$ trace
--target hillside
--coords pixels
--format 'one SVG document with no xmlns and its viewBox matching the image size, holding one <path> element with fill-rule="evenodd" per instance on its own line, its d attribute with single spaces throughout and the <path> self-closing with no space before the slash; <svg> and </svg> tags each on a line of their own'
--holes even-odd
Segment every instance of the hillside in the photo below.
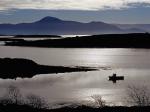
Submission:
<svg viewBox="0 0 150 112">
<path fill-rule="evenodd" d="M 63 20 L 53 17 L 48 16 L 48 17 L 43 18 L 40 20 L 30 23 L 9 24 L 0 24 L 0 34 L 7 35 L 87 35 L 100 34 L 125 33 L 136 33 L 145 32 L 145 31 L 138 29 L 139 30 L 133 29 L 127 29 L 125 30 L 120 28 L 116 25 L 106 23 L 102 22 L 94 22 L 84 23 L 73 21 Z"/>
</svg>

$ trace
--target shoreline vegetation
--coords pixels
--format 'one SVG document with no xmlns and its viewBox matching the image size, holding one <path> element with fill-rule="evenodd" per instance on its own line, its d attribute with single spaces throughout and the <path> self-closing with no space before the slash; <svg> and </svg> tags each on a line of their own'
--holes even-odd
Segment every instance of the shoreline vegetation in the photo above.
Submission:
<svg viewBox="0 0 150 112">
<path fill-rule="evenodd" d="M 56 73 L 77 72 L 82 72 L 98 70 L 98 69 L 90 67 L 76 66 L 72 67 L 58 66 L 54 66 L 40 65 L 31 60 L 27 59 L 23 59 L 15 58 L 14 59 L 8 58 L 0 58 L 0 78 L 5 79 L 16 79 L 17 77 L 24 78 L 31 78 L 36 75 L 41 74 L 49 74 Z"/>
<path fill-rule="evenodd" d="M 127 95 L 127 101 L 129 98 L 131 102 L 133 99 L 133 106 L 113 106 L 107 105 L 105 100 L 98 94 L 93 96 L 94 100 L 93 104 L 89 105 L 77 103 L 72 103 L 65 105 L 65 101 L 64 103 L 57 103 L 58 107 L 57 106 L 53 107 L 55 105 L 50 105 L 45 98 L 36 95 L 31 93 L 26 94 L 22 94 L 19 88 L 11 85 L 6 89 L 6 93 L 1 97 L 0 98 L 0 111 L 9 112 L 16 112 L 20 111 L 27 112 L 149 112 L 150 108 L 149 104 L 149 94 L 145 86 L 140 86 L 143 88 L 140 88 L 136 86 L 130 86 L 130 88 L 126 89 Z M 142 92 L 144 94 L 138 94 Z"/>
<path fill-rule="evenodd" d="M 35 47 L 39 47 L 56 48 L 150 48 L 150 34 L 148 33 L 133 33 L 129 34 L 105 34 L 101 35 L 83 36 L 79 37 L 79 36 L 74 37 L 70 37 L 57 39 L 50 39 L 30 41 L 29 40 L 13 41 L 6 42 L 5 46 L 18 46 Z"/>
<path fill-rule="evenodd" d="M 60 108 L 56 109 L 49 109 L 35 108 L 31 106 L 27 105 L 22 105 L 12 104 L 8 104 L 6 105 L 0 104 L 0 110 L 2 110 L 4 112 L 17 112 L 21 111 L 26 112 L 149 112 L 150 108 L 149 106 L 139 107 L 135 106 L 131 107 L 119 106 L 110 107 L 108 106 L 100 108 L 94 108 L 86 106 L 82 105 L 84 106 L 79 106 L 75 108 L 67 107 Z"/>
</svg>

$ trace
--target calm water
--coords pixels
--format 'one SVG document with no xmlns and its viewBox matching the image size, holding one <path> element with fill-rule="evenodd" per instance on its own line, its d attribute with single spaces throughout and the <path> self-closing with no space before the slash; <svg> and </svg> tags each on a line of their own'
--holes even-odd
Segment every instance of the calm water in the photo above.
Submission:
<svg viewBox="0 0 150 112">
<path fill-rule="evenodd" d="M 9 80 L 4 80 L 0 79 L 0 83 L 1 95 L 3 94 L 6 88 L 10 85 L 14 85 L 20 88 L 25 95 L 31 93 L 44 97 L 49 103 L 70 102 L 77 102 L 91 100 L 90 96 L 97 94 L 100 94 L 106 102 L 110 103 L 114 103 L 118 105 L 124 105 L 125 103 L 126 92 L 126 88 L 129 84 L 140 85 L 146 85 L 150 87 L 150 50 L 142 49 L 83 49 L 66 49 L 44 48 L 38 48 L 20 47 L 16 47 L 0 46 L 0 58 L 6 57 L 17 58 L 24 58 L 31 59 L 35 61 L 40 64 L 51 65 L 77 66 L 84 66 L 99 67 L 99 71 L 69 73 L 38 75 L 30 79 L 25 79 Z M 125 81 L 120 81 L 114 84 L 108 81 L 108 76 L 114 74 L 112 73 L 116 73 L 119 75 L 125 75 Z M 108 69 L 101 69 L 101 67 L 110 68 Z"/>
</svg>

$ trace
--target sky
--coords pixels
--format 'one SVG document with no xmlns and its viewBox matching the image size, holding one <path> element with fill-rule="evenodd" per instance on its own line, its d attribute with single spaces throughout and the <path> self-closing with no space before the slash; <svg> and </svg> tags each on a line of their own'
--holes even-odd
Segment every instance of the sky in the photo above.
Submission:
<svg viewBox="0 0 150 112">
<path fill-rule="evenodd" d="M 133 24 L 146 24 L 150 23 L 150 0 L 79 0 L 28 0 L 0 0 L 0 23 L 15 23 L 13 24 L 20 23 L 27 23 L 39 20 L 44 17 L 46 16 L 50 16 L 57 17 L 64 20 L 72 20 L 81 22 L 100 21 L 111 23 Z"/>
</svg>

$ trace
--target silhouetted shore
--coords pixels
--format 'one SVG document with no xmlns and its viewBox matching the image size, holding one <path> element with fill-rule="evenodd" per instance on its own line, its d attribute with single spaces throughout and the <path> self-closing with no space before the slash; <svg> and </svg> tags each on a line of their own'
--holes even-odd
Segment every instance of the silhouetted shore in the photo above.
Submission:
<svg viewBox="0 0 150 112">
<path fill-rule="evenodd" d="M 11 46 L 21 46 L 38 47 L 43 47 L 60 48 L 150 48 L 150 34 L 148 33 L 134 33 L 132 34 L 111 34 L 99 35 L 87 36 L 70 38 L 54 39 L 39 40 L 35 41 L 21 41 L 7 42 L 6 45 Z"/>
<path fill-rule="evenodd" d="M 0 41 L 12 41 L 10 42 L 18 41 L 16 42 L 20 41 L 24 41 L 24 39 L 16 38 L 17 39 L 13 38 L 0 37 Z"/>
<path fill-rule="evenodd" d="M 8 104 L 6 105 L 0 104 L 0 111 L 5 112 L 149 112 L 150 108 L 149 106 L 147 107 L 120 107 L 122 106 L 111 107 L 95 108 L 85 106 L 81 106 L 74 108 L 69 107 L 65 107 L 57 109 L 47 109 L 35 108 L 31 106 L 27 105 L 22 105 L 12 104 Z"/>
<path fill-rule="evenodd" d="M 4 58 L 0 58 L 0 78 L 7 79 L 13 79 L 18 77 L 25 78 L 30 78 L 34 76 L 34 75 L 41 74 L 59 73 L 71 72 L 88 71 L 97 70 L 94 68 L 86 67 L 82 67 L 78 66 L 72 67 L 56 66 L 52 66 L 40 65 L 31 60 L 25 59 L 16 59 Z"/>
</svg>

